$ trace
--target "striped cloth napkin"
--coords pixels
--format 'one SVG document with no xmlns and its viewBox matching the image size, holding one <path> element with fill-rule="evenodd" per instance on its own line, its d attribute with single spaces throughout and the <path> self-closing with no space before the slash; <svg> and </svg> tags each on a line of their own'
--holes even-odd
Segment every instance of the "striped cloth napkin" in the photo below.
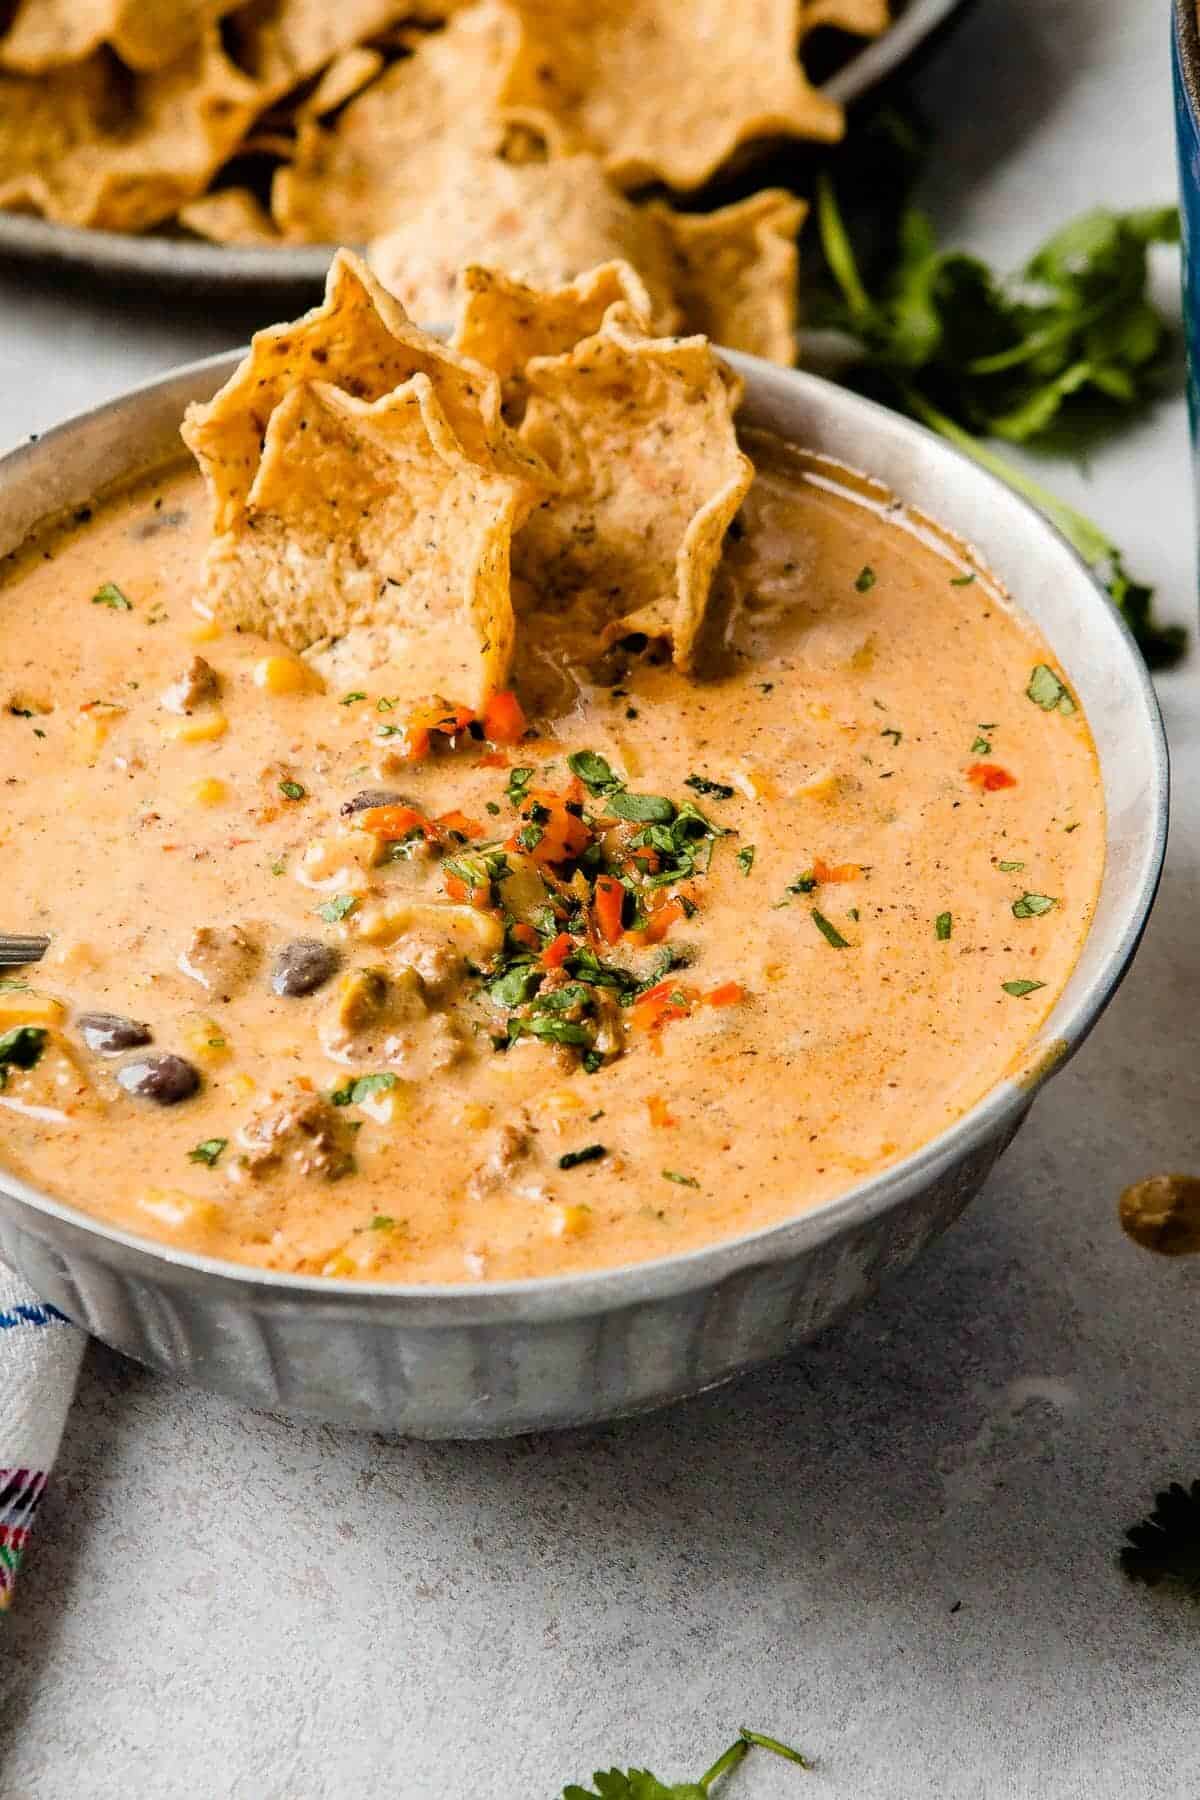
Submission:
<svg viewBox="0 0 1200 1800">
<path fill-rule="evenodd" d="M 34 1517 L 55 1459 L 76 1383 L 86 1338 L 53 1306 L 41 1301 L 0 1262 L 0 1612 L 10 1605 L 17 1572 Z"/>
</svg>

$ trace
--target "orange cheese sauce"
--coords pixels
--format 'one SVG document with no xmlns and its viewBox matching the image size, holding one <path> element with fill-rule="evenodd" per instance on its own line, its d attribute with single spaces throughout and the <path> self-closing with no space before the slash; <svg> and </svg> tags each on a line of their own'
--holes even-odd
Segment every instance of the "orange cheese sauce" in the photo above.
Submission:
<svg viewBox="0 0 1200 1800">
<path fill-rule="evenodd" d="M 413 765 L 399 758 L 388 694 L 371 680 L 321 687 L 264 640 L 216 632 L 194 610 L 207 513 L 198 476 L 175 472 L 143 484 L 9 559 L 0 596 L 0 834 L 6 873 L 2 928 L 51 935 L 48 958 L 0 988 L 0 1034 L 29 1025 L 45 1033 L 37 1067 L 9 1066 L 0 1096 L 0 1163 L 94 1216 L 155 1239 L 266 1268 L 402 1281 L 491 1280 L 610 1266 L 688 1249 L 796 1215 L 898 1160 L 950 1125 L 1011 1068 L 1060 993 L 1087 931 L 1103 867 L 1104 817 L 1095 751 L 1083 714 L 1028 697 L 1034 668 L 1068 679 L 1048 647 L 997 587 L 855 481 L 756 438 L 759 475 L 729 544 L 716 595 L 716 651 L 702 680 L 632 648 L 596 678 L 527 619 L 514 684 L 531 724 L 529 741 L 499 751 L 466 735 Z M 678 885 L 695 908 L 652 945 L 596 940 L 596 955 L 645 980 L 673 953 L 664 1000 L 606 1007 L 608 1056 L 589 1074 L 576 1047 L 522 1032 L 504 1049 L 506 1014 L 485 992 L 502 917 L 447 900 L 445 860 L 433 852 L 379 862 L 376 842 L 339 810 L 358 790 L 387 788 L 428 819 L 456 812 L 502 843 L 525 823 L 505 793 L 514 768 L 533 768 L 532 789 L 568 794 L 570 753 L 600 755 L 631 793 L 693 802 L 720 831 L 707 869 Z M 170 1106 L 123 1088 L 126 1065 L 157 1053 L 186 1058 L 198 1091 Z M 276 993 L 271 981 L 281 949 L 302 938 L 336 953 L 337 971 L 309 994 Z M 113 1055 L 90 1048 L 80 1020 L 98 1011 L 144 1025 L 152 1044 Z M 178 676 L 200 654 L 217 689 L 179 711 Z M 389 994 L 386 1024 L 370 1021 L 371 982 Z M 92 601 L 110 582 L 129 605 Z M 583 796 L 589 819 L 605 813 L 603 797 Z"/>
</svg>

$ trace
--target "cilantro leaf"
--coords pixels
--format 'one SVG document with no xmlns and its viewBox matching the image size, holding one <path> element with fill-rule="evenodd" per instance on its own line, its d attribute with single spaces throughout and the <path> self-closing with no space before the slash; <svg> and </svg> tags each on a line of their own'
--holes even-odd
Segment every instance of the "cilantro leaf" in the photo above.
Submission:
<svg viewBox="0 0 1200 1800">
<path fill-rule="evenodd" d="M 1058 903 L 1054 897 L 1035 893 L 1026 892 L 1012 904 L 1013 917 L 1020 919 L 1041 916 L 1052 910 Z"/>
<path fill-rule="evenodd" d="M 601 1160 L 607 1155 L 607 1147 L 595 1142 L 578 1150 L 567 1152 L 558 1157 L 558 1166 L 560 1170 L 569 1170 L 577 1166 Z"/>
<path fill-rule="evenodd" d="M 748 876 L 753 868 L 757 848 L 753 845 L 745 845 L 738 850 L 736 857 L 737 864 L 742 874 Z"/>
<path fill-rule="evenodd" d="M 1013 997 L 1021 998 L 1044 987 L 1045 983 L 1039 980 L 1023 979 L 1011 980 L 1001 983 L 1004 992 Z"/>
<path fill-rule="evenodd" d="M 606 796 L 605 803 L 608 811 L 624 821 L 648 823 L 669 824 L 676 818 L 676 806 L 664 796 L 631 794 L 626 790 L 616 790 Z"/>
<path fill-rule="evenodd" d="M 133 611 L 132 602 L 114 582 L 104 582 L 92 597 L 92 604 L 103 606 L 112 610 Z"/>
<path fill-rule="evenodd" d="M 1068 717 L 1077 710 L 1074 700 L 1057 674 L 1047 664 L 1039 664 L 1034 667 L 1026 691 L 1026 697 L 1045 711 L 1056 711 Z"/>
<path fill-rule="evenodd" d="M 355 895 L 339 894 L 316 908 L 316 913 L 328 923 L 338 923 L 344 920 L 357 909 L 359 902 Z"/>
<path fill-rule="evenodd" d="M 604 794 L 621 785 L 620 780 L 614 773 L 606 759 L 595 752 L 587 749 L 570 754 L 567 759 L 568 768 L 594 796 Z"/>
<path fill-rule="evenodd" d="M 850 947 L 849 942 L 825 916 L 818 910 L 814 908 L 810 912 L 814 923 L 830 945 L 837 949 Z"/>
<path fill-rule="evenodd" d="M 331 1093 L 330 1098 L 335 1106 L 358 1105 L 375 1094 L 389 1091 L 397 1086 L 398 1078 L 394 1073 L 384 1071 L 350 1079 Z"/>
<path fill-rule="evenodd" d="M 13 1028 L 0 1035 L 0 1089 L 5 1085 L 10 1067 L 28 1071 L 35 1067 L 43 1054 L 48 1033 L 46 1028 L 26 1025 Z"/>
<path fill-rule="evenodd" d="M 853 384 L 923 421 L 1039 507 L 1093 570 L 1125 617 L 1150 666 L 1166 667 L 1182 654 L 1186 636 L 1179 627 L 1159 625 L 1152 612 L 1153 591 L 1127 573 L 1120 550 L 1101 528 L 985 445 L 984 437 L 1059 448 L 1084 444 L 1101 430 L 1119 427 L 1155 396 L 1172 331 L 1148 295 L 1148 249 L 1179 240 L 1179 214 L 1171 207 L 1121 213 L 1097 208 L 1069 222 L 1038 249 L 1014 278 L 999 277 L 976 257 L 938 247 L 930 221 L 885 180 L 874 235 L 886 240 L 868 291 L 832 181 L 825 171 L 818 178 L 816 220 L 833 293 L 814 321 L 852 334 L 861 349 Z M 903 122 L 888 114 L 876 126 L 900 148 L 900 165 L 913 161 Z M 860 197 L 878 185 L 879 144 L 870 160 L 860 158 Z M 951 578 L 965 586 L 973 576 Z"/>
<path fill-rule="evenodd" d="M 754 1746 L 807 1770 L 813 1767 L 800 1752 L 775 1738 L 743 1728 L 736 1740 L 698 1780 L 666 1785 L 645 1769 L 597 1771 L 593 1776 L 594 1789 L 572 1784 L 563 1789 L 562 1800 L 709 1800 L 721 1779 L 738 1767 Z"/>
<path fill-rule="evenodd" d="M 1152 1587 L 1165 1581 L 1177 1584 L 1193 1599 L 1200 1599 L 1200 1481 L 1194 1481 L 1188 1488 L 1175 1481 L 1156 1494 L 1154 1507 L 1147 1517 L 1126 1531 L 1126 1543 L 1120 1550 L 1120 1567 L 1130 1579 Z"/>
<path fill-rule="evenodd" d="M 936 917 L 935 924 L 935 936 L 938 941 L 948 941 L 952 938 L 953 920 L 951 912 L 943 912 Z"/>
<path fill-rule="evenodd" d="M 213 1138 L 199 1143 L 188 1152 L 188 1161 L 203 1164 L 210 1168 L 214 1167 L 229 1141 L 224 1138 Z"/>
<path fill-rule="evenodd" d="M 730 785 L 694 773 L 685 778 L 683 785 L 704 796 L 725 800 L 733 799 L 736 789 Z"/>
</svg>

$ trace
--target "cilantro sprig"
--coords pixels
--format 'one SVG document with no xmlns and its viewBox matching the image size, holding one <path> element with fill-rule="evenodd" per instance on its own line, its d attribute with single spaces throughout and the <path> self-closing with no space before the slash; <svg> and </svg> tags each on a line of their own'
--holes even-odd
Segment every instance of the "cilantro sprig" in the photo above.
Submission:
<svg viewBox="0 0 1200 1800">
<path fill-rule="evenodd" d="M 665 1785 L 646 1769 L 597 1771 L 593 1776 L 594 1789 L 572 1784 L 563 1789 L 562 1800 L 708 1800 L 719 1782 L 741 1764 L 753 1746 L 809 1771 L 812 1765 L 799 1751 L 773 1737 L 743 1728 L 737 1739 L 698 1780 Z"/>
<path fill-rule="evenodd" d="M 1129 573 L 1121 550 L 1100 526 L 985 444 L 987 437 L 1049 449 L 1084 443 L 1136 414 L 1156 391 L 1171 331 L 1147 294 L 1149 247 L 1179 241 L 1179 217 L 1173 206 L 1127 212 L 1094 209 L 1069 222 L 1038 249 L 1015 278 L 1001 278 L 978 258 L 938 247 L 930 221 L 900 194 L 887 195 L 895 223 L 869 293 L 832 180 L 825 170 L 817 181 L 817 229 L 836 294 L 818 321 L 850 334 L 860 355 L 852 380 L 937 432 L 1038 507 L 1090 566 L 1122 612 L 1150 667 L 1169 667 L 1184 651 L 1185 633 L 1154 618 L 1152 589 Z M 897 132 L 895 119 L 882 128 Z"/>
</svg>

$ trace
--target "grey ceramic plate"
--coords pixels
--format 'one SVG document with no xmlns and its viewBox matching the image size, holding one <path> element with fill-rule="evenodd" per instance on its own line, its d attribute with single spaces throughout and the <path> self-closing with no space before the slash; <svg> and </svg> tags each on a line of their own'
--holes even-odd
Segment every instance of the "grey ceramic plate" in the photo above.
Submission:
<svg viewBox="0 0 1200 1800">
<path fill-rule="evenodd" d="M 135 235 L 62 226 L 34 217 L 0 211 L 0 262 L 17 260 L 50 268 L 72 269 L 111 282 L 205 294 L 294 296 L 320 287 L 334 249 L 323 244 L 265 249 L 216 245 L 189 238 L 157 234 Z M 883 37 L 858 50 L 825 85 L 825 91 L 845 105 L 854 102 L 898 70 L 909 57 L 964 4 L 964 0 L 910 0 L 897 21 Z"/>
<path fill-rule="evenodd" d="M 739 356 L 730 358 L 747 380 L 743 418 L 880 477 L 903 501 L 956 526 L 978 567 L 993 569 L 1045 634 L 1093 725 L 1105 793 L 1107 861 L 1093 924 L 1068 984 L 1016 1072 L 923 1149 L 829 1201 L 769 1227 L 680 1256 L 587 1274 L 485 1284 L 389 1286 L 257 1271 L 154 1244 L 99 1222 L 0 1168 L 0 1255 L 46 1298 L 96 1335 L 148 1364 L 261 1406 L 420 1436 L 492 1436 L 592 1421 L 653 1406 L 714 1384 L 797 1345 L 905 1266 L 962 1211 L 1019 1125 L 1038 1091 L 1082 1041 L 1115 990 L 1135 950 L 1157 887 L 1167 827 L 1167 753 L 1152 686 L 1128 631 L 1088 571 L 1038 512 L 946 443 L 899 416 L 818 378 Z M 237 352 L 176 372 L 112 401 L 0 459 L 0 555 L 21 543 L 38 519 L 91 500 L 103 485 L 178 453 L 178 426 L 186 404 L 210 396 L 240 360 Z"/>
</svg>

